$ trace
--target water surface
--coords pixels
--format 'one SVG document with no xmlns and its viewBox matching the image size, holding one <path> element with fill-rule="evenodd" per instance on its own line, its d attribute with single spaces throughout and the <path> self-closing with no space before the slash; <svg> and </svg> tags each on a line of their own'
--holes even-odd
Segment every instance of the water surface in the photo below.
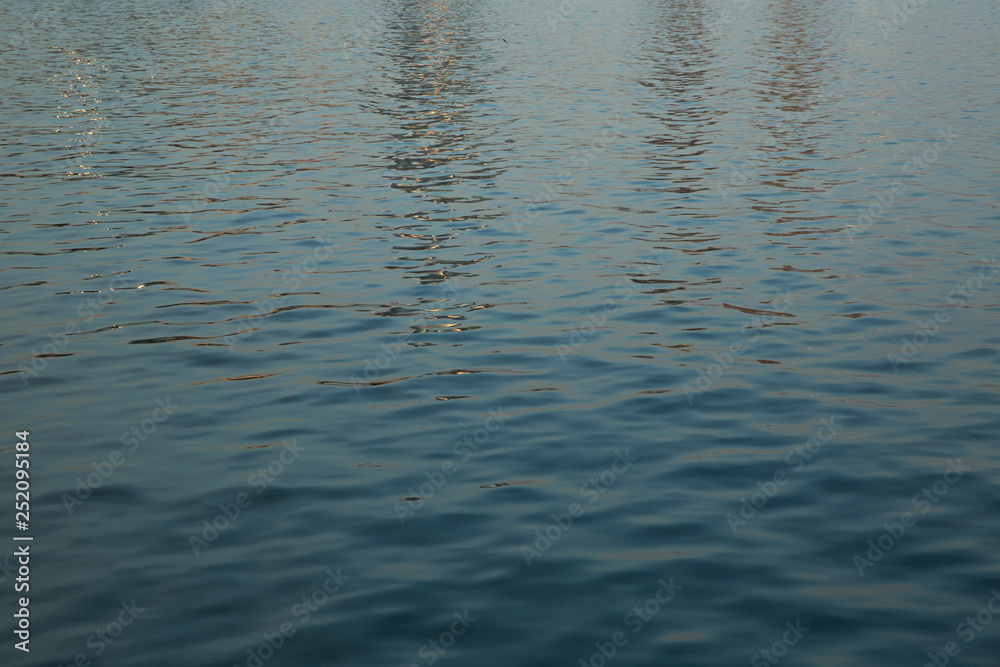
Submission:
<svg viewBox="0 0 1000 667">
<path fill-rule="evenodd" d="M 954 665 L 996 665 L 1000 633 L 981 613 L 976 631 L 959 624 L 985 607 L 1000 579 L 998 564 L 998 240 L 997 5 L 986 0 L 929 2 L 893 19 L 893 3 L 686 0 L 281 2 L 9 1 L 1 7 L 5 138 L 0 166 L 0 287 L 3 297 L 5 469 L 12 470 L 14 430 L 30 429 L 33 448 L 33 650 L 27 656 L 4 644 L 5 665 L 68 665 L 80 655 L 99 665 L 663 665 L 921 665 L 955 641 Z M 131 603 L 142 610 L 111 642 L 121 612 Z M 7 577 L 4 610 L 15 606 Z"/>
</svg>

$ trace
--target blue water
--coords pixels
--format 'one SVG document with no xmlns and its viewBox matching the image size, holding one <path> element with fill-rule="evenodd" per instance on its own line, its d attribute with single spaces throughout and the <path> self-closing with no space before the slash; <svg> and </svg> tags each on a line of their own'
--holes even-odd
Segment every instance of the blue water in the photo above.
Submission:
<svg viewBox="0 0 1000 667">
<path fill-rule="evenodd" d="M 1000 343 L 998 5 L 989 0 L 911 2 L 660 0 L 219 1 L 7 0 L 0 7 L 4 142 L 0 156 L 0 294 L 3 300 L 0 473 L 5 500 L 13 497 L 16 431 L 31 431 L 31 653 L 15 650 L 12 540 L 1 572 L 2 665 L 300 666 L 857 665 L 1000 665 L 1000 543 L 998 533 Z M 20 533 L 8 508 L 4 540 Z"/>
</svg>

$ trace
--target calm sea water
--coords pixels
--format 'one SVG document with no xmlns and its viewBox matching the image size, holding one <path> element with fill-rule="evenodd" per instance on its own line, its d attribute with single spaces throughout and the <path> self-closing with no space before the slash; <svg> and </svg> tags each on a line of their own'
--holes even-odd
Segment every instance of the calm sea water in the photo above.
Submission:
<svg viewBox="0 0 1000 667">
<path fill-rule="evenodd" d="M 4 526 L 13 537 L 14 431 L 31 431 L 31 654 L 14 650 L 14 542 L 3 551 L 3 665 L 300 666 L 852 665 L 1000 665 L 998 375 L 1000 360 L 998 5 L 990 0 L 912 2 L 660 0 L 127 1 L 5 1 L 0 8 L 4 140 L 0 165 Z"/>
</svg>

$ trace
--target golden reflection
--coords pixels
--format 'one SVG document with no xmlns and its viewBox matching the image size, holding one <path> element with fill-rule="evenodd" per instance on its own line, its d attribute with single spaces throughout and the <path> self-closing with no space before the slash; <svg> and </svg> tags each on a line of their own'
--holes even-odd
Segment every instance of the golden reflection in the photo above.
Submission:
<svg viewBox="0 0 1000 667">
<path fill-rule="evenodd" d="M 463 279 L 474 277 L 477 265 L 492 257 L 461 241 L 468 230 L 481 230 L 486 190 L 501 173 L 499 163 L 483 147 L 493 138 L 483 135 L 492 124 L 484 118 L 493 106 L 488 68 L 495 40 L 480 17 L 481 4 L 474 2 L 429 2 L 418 0 L 397 5 L 372 50 L 382 61 L 372 75 L 379 80 L 367 90 L 369 108 L 387 119 L 383 133 L 385 173 L 396 202 L 390 223 L 378 229 L 390 238 L 394 255 L 385 268 L 402 271 L 405 278 L 424 289 L 422 296 L 391 308 L 380 308 L 376 315 L 424 318 L 408 327 L 417 334 L 455 334 L 476 329 L 462 313 L 487 307 L 459 297 Z"/>
</svg>

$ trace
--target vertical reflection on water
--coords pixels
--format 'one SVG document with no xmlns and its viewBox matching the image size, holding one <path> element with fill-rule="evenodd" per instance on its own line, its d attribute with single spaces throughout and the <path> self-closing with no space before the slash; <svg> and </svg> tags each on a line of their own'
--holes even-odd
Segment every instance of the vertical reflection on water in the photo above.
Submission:
<svg viewBox="0 0 1000 667">
<path fill-rule="evenodd" d="M 657 193 L 654 207 L 657 213 L 651 226 L 659 228 L 653 239 L 656 248 L 669 250 L 678 261 L 671 261 L 668 275 L 646 282 L 661 283 L 651 293 L 662 295 L 661 305 L 674 306 L 692 302 L 703 293 L 705 299 L 717 295 L 719 278 L 710 254 L 719 251 L 731 221 L 722 215 L 712 186 L 718 167 L 714 164 L 726 111 L 726 77 L 720 74 L 719 37 L 711 30 L 715 17 L 702 0 L 684 0 L 680 2 L 654 2 L 649 5 L 641 41 L 643 45 L 637 81 L 643 87 L 637 104 L 639 113 L 649 120 L 647 160 L 650 173 L 646 180 L 654 184 L 636 191 Z"/>
<path fill-rule="evenodd" d="M 712 74 L 716 57 L 712 42 L 708 40 L 707 13 L 703 0 L 686 0 L 681 2 L 658 3 L 649 8 L 642 57 L 645 67 L 637 81 L 649 91 L 639 99 L 639 112 L 663 128 L 646 139 L 652 147 L 648 157 L 656 172 L 650 179 L 667 183 L 653 187 L 654 191 L 676 193 L 675 204 L 683 210 L 689 208 L 681 202 L 690 194 L 706 190 L 703 156 L 714 142 L 710 137 L 718 117 L 722 112 Z"/>
<path fill-rule="evenodd" d="M 831 166 L 820 162 L 823 158 L 820 145 L 823 129 L 829 132 L 830 120 L 824 113 L 833 99 L 830 82 L 837 77 L 830 69 L 836 61 L 833 40 L 832 10 L 828 5 L 778 1 L 768 5 L 758 27 L 763 31 L 750 51 L 751 59 L 745 80 L 760 110 L 750 121 L 764 140 L 758 142 L 751 171 L 759 164 L 760 170 L 754 181 L 780 190 L 776 201 L 756 201 L 753 208 L 775 218 L 778 223 L 800 220 L 815 220 L 827 216 L 814 211 L 810 215 L 800 196 L 787 196 L 787 192 L 822 196 L 836 181 L 830 180 Z"/>
<path fill-rule="evenodd" d="M 101 176 L 100 170 L 93 163 L 95 151 L 100 151 L 102 123 L 101 111 L 100 72 L 102 68 L 99 60 L 84 57 L 72 50 L 54 48 L 65 60 L 67 69 L 51 78 L 51 83 L 61 91 L 62 103 L 54 114 L 59 126 L 55 133 L 60 140 L 60 155 L 51 165 L 51 171 L 61 179 L 82 176 Z"/>
<path fill-rule="evenodd" d="M 476 231 L 486 227 L 485 222 L 498 216 L 488 190 L 495 187 L 496 178 L 504 172 L 503 159 L 490 148 L 502 122 L 486 109 L 494 104 L 489 87 L 492 41 L 474 3 L 443 4 L 422 2 L 397 5 L 377 48 L 382 85 L 362 91 L 366 107 L 390 121 L 382 136 L 383 156 L 391 188 L 407 196 L 389 198 L 394 210 L 380 214 L 390 221 L 374 224 L 393 245 L 394 257 L 387 269 L 399 270 L 422 285 L 436 287 L 429 293 L 423 289 L 417 303 L 404 307 L 390 307 L 377 314 L 388 316 L 409 316 L 422 309 L 429 322 L 412 328 L 420 332 L 457 331 L 473 328 L 464 323 L 466 316 L 446 312 L 458 309 L 467 312 L 479 308 L 464 296 L 462 279 L 479 276 L 474 267 L 493 256 L 475 249 Z"/>
</svg>

